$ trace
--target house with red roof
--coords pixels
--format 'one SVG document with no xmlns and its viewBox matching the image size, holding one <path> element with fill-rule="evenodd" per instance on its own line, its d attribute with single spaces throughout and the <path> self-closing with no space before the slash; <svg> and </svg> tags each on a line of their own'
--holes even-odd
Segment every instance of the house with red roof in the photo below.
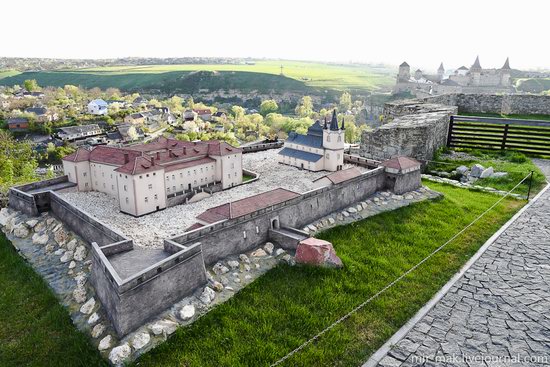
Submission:
<svg viewBox="0 0 550 367">
<path fill-rule="evenodd" d="M 97 146 L 90 149 L 80 148 L 75 152 L 63 158 L 63 168 L 70 182 L 76 183 L 79 191 L 96 191 L 103 192 L 117 198 L 121 212 L 139 216 L 163 209 L 169 206 L 169 198 L 189 193 L 201 187 L 217 184 L 226 189 L 242 183 L 242 150 L 222 141 L 187 142 L 161 137 L 149 143 L 124 147 Z"/>
</svg>

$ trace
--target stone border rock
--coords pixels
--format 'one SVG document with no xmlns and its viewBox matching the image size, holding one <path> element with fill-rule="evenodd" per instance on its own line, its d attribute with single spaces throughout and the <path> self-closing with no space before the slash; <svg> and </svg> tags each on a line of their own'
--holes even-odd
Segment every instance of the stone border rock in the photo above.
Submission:
<svg viewBox="0 0 550 367">
<path fill-rule="evenodd" d="M 462 182 L 454 180 L 447 178 L 426 174 L 422 174 L 422 179 L 426 179 L 430 181 L 447 184 L 458 187 L 472 189 L 481 191 L 488 192 L 503 196 L 509 193 L 502 190 L 498 190 L 494 188 L 481 186 L 472 184 L 467 182 Z M 519 194 L 511 193 L 510 192 L 509 196 L 517 199 L 528 199 L 524 196 Z"/>
</svg>

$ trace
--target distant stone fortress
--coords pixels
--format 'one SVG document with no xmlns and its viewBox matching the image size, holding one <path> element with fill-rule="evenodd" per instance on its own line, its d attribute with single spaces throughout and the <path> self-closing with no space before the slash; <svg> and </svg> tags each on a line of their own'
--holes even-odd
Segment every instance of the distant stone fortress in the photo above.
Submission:
<svg viewBox="0 0 550 367">
<path fill-rule="evenodd" d="M 462 66 L 448 76 L 442 62 L 435 75 L 425 74 L 422 70 L 418 69 L 415 71 L 414 76 L 411 75 L 409 63 L 403 62 L 399 67 L 396 84 L 393 91 L 394 94 L 408 92 L 417 97 L 424 97 L 452 93 L 475 93 L 490 94 L 501 93 L 508 94 L 515 93 L 515 89 L 511 82 L 511 70 L 508 57 L 503 66 L 498 69 L 486 69 L 482 68 L 478 56 L 473 64 L 470 68 Z"/>
</svg>

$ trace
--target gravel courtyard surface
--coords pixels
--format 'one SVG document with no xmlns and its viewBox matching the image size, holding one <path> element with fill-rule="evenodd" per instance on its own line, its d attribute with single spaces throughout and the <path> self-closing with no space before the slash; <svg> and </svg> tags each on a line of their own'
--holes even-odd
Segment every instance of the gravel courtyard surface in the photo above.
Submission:
<svg viewBox="0 0 550 367">
<path fill-rule="evenodd" d="M 164 210 L 137 218 L 121 213 L 116 198 L 100 192 L 78 192 L 73 189 L 60 193 L 65 200 L 78 207 L 132 239 L 136 245 L 147 247 L 154 247 L 158 248 L 163 246 L 163 239 L 182 233 L 188 227 L 196 222 L 195 217 L 210 208 L 280 187 L 300 193 L 313 189 L 312 181 L 327 174 L 327 172 L 312 172 L 277 163 L 277 154 L 279 150 L 270 150 L 262 152 L 252 153 L 243 155 L 243 168 L 259 173 L 260 177 L 258 181 L 240 186 L 214 194 L 210 197 L 195 203 L 171 207 Z M 357 167 L 363 172 L 368 169 Z M 344 168 L 348 168 L 352 165 L 345 165 Z"/>
</svg>

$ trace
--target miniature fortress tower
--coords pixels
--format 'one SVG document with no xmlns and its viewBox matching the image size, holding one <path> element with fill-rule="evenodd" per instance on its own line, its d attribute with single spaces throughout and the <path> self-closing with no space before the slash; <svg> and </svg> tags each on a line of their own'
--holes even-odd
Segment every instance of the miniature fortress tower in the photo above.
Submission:
<svg viewBox="0 0 550 367">
<path fill-rule="evenodd" d="M 290 165 L 312 171 L 318 171 L 322 170 L 333 171 L 341 170 L 343 168 L 344 148 L 345 124 L 343 119 L 340 127 L 338 126 L 336 110 L 334 110 L 329 124 L 326 118 L 322 126 L 320 121 L 316 121 L 308 130 L 306 135 L 302 135 L 292 132 L 286 141 L 283 148 L 279 153 L 279 163 Z"/>
</svg>

